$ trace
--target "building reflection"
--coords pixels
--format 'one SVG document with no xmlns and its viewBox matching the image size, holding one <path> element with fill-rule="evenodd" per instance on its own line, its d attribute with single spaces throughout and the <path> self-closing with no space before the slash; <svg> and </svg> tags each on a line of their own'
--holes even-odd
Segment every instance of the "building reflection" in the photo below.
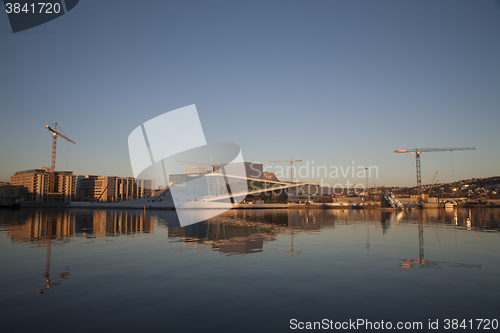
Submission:
<svg viewBox="0 0 500 333">
<path fill-rule="evenodd" d="M 397 264 L 397 267 L 404 268 L 422 269 L 425 268 L 435 269 L 452 268 L 481 268 L 483 265 L 473 264 L 469 264 L 456 262 L 444 261 L 432 261 L 425 259 L 424 250 L 424 223 L 421 218 L 418 222 L 418 228 L 419 250 L 419 259 L 400 259 L 401 262 Z"/>
<path fill-rule="evenodd" d="M 108 237 L 114 237 L 122 235 L 128 235 L 148 233 L 154 233 L 154 218 L 149 214 L 142 211 L 113 210 L 109 211 L 108 210 L 102 211 L 89 210 L 84 216 L 85 221 L 80 224 L 77 217 L 77 224 L 82 226 L 81 234 L 85 237 L 95 238 Z"/>
<path fill-rule="evenodd" d="M 64 243 L 74 238 L 99 238 L 152 233 L 156 224 L 167 228 L 169 237 L 180 238 L 186 246 L 198 244 L 210 245 L 215 251 L 230 254 L 244 254 L 262 251 L 265 243 L 274 241 L 278 235 L 291 235 L 291 248 L 293 248 L 293 236 L 302 233 L 319 233 L 323 229 L 333 229 L 341 225 L 354 225 L 362 223 L 366 229 L 366 241 L 363 246 L 370 251 L 370 237 L 378 233 L 387 234 L 391 232 L 392 228 L 400 224 L 419 224 L 422 228 L 430 228 L 439 237 L 440 227 L 448 226 L 467 231 L 500 231 L 500 209 L 472 209 L 430 209 L 406 211 L 391 211 L 376 209 L 297 209 L 275 210 L 231 210 L 209 220 L 181 228 L 177 220 L 175 211 L 111 210 L 73 209 L 50 210 L 22 209 L 7 218 L 2 218 L 3 221 L 10 221 L 6 226 L 7 233 L 13 242 L 31 242 L 40 247 L 47 247 L 47 239 Z"/>
<path fill-rule="evenodd" d="M 491 208 L 479 207 L 477 208 L 431 209 L 424 209 L 419 211 L 425 223 L 430 222 L 432 223 L 457 226 L 459 229 L 475 231 L 493 231 L 491 230 L 500 231 L 500 209 L 496 208 Z"/>
<path fill-rule="evenodd" d="M 185 246 L 202 245 L 209 245 L 212 250 L 228 254 L 249 254 L 263 251 L 264 244 L 277 240 L 277 235 L 288 234 L 292 237 L 289 252 L 292 256 L 301 252 L 293 250 L 293 236 L 302 233 L 319 232 L 326 228 L 334 228 L 339 225 L 355 225 L 361 223 L 365 224 L 367 237 L 364 245 L 366 250 L 370 252 L 370 230 L 375 228 L 375 233 L 389 234 L 392 227 L 400 224 L 409 225 L 417 225 L 418 229 L 419 245 L 419 257 L 415 259 L 404 259 L 400 267 L 424 268 L 437 267 L 476 267 L 476 265 L 447 262 L 432 262 L 424 258 L 423 237 L 423 229 L 428 229 L 435 233 L 437 240 L 441 245 L 440 228 L 447 225 L 454 226 L 462 230 L 473 230 L 480 231 L 493 229 L 498 231 L 497 211 L 491 211 L 492 216 L 479 212 L 455 209 L 450 212 L 443 209 L 430 209 L 406 211 L 391 211 L 376 209 L 357 210 L 345 209 L 293 209 L 289 210 L 231 210 L 209 220 L 188 226 L 184 228 L 173 226 L 171 222 L 167 229 L 169 237 L 180 238 Z M 473 216 L 482 216 L 475 220 Z"/>
<path fill-rule="evenodd" d="M 73 238 L 95 238 L 146 233 L 153 233 L 154 225 L 152 216 L 135 211 L 109 211 L 91 210 L 87 211 L 65 210 L 20 210 L 13 215 L 6 227 L 7 235 L 16 243 L 35 243 L 37 247 L 46 248 L 46 266 L 43 276 L 45 281 L 44 287 L 36 291 L 38 295 L 48 294 L 52 288 L 59 286 L 70 277 L 70 266 L 61 267 L 55 277 L 51 273 L 52 247 L 53 243 L 62 244 L 68 242 Z"/>
<path fill-rule="evenodd" d="M 67 213 L 55 214 L 49 211 L 42 210 L 38 211 L 30 210 L 23 210 L 18 218 L 8 225 L 7 226 L 7 235 L 15 242 L 34 242 L 39 243 L 38 246 L 43 247 L 47 246 L 45 240 L 50 239 L 55 239 L 59 240 L 66 239 L 75 235 L 75 228 L 74 217 Z"/>
<path fill-rule="evenodd" d="M 264 242 L 273 241 L 278 233 L 277 229 L 271 225 L 260 225 L 256 223 L 246 223 L 242 221 L 222 219 L 214 219 L 190 225 L 183 228 L 179 227 L 172 227 L 168 228 L 168 237 L 181 237 L 184 245 L 206 245 L 210 246 L 212 250 L 227 254 L 228 255 L 247 254 L 259 252 L 263 251 Z"/>
<path fill-rule="evenodd" d="M 202 222 L 190 225 L 183 228 L 171 226 L 168 229 L 168 237 L 181 237 L 184 245 L 209 245 L 212 250 L 230 255 L 255 253 L 262 252 L 265 243 L 275 241 L 280 234 L 291 234 L 291 250 L 287 251 L 293 256 L 302 252 L 293 250 L 293 234 L 301 232 L 319 232 L 321 227 L 319 222 L 322 218 L 315 214 L 310 214 L 309 210 L 294 210 L 292 214 L 287 210 L 233 210 Z M 335 219 L 330 219 L 329 225 L 333 227 Z"/>
<path fill-rule="evenodd" d="M 154 219 L 152 215 L 139 211 L 130 211 L 122 210 L 118 211 L 96 210 L 21 210 L 19 215 L 7 225 L 7 235 L 15 242 L 34 242 L 41 247 L 45 247 L 46 239 L 64 241 L 74 237 L 92 238 L 111 237 L 154 232 Z"/>
<path fill-rule="evenodd" d="M 294 243 L 298 235 L 305 233 L 320 233 L 327 229 L 333 229 L 351 225 L 355 228 L 359 225 L 366 231 L 366 240 L 358 244 L 369 252 L 375 248 L 370 243 L 370 237 L 375 238 L 379 235 L 389 234 L 400 225 L 412 226 L 419 244 L 413 259 L 400 259 L 396 267 L 417 269 L 428 268 L 432 269 L 453 268 L 482 268 L 478 264 L 453 261 L 438 261 L 426 259 L 424 251 L 424 232 L 434 232 L 441 246 L 440 232 L 446 227 L 462 232 L 473 232 L 500 231 L 500 209 L 477 208 L 465 209 L 430 209 L 406 211 L 391 211 L 376 209 L 343 209 L 231 210 L 209 220 L 180 228 L 175 211 L 114 210 L 72 209 L 24 209 L 0 212 L 0 219 L 3 229 L 14 243 L 31 243 L 46 251 L 45 272 L 40 271 L 41 286 L 36 292 L 40 295 L 49 293 L 54 287 L 63 285 L 71 276 L 70 266 L 58 267 L 56 271 L 51 265 L 53 244 L 59 245 L 80 239 L 95 239 L 125 235 L 136 235 L 153 233 L 156 226 L 166 228 L 168 237 L 178 239 L 185 247 L 201 246 L 228 256 L 262 253 L 267 244 L 282 239 L 278 246 L 270 246 L 268 250 L 294 257 L 301 254 L 302 250 L 297 248 Z M 290 242 L 283 242 L 283 236 L 289 236 Z"/>
<path fill-rule="evenodd" d="M 390 211 L 382 212 L 378 210 L 354 210 L 346 209 L 342 210 L 306 209 L 293 209 L 291 210 L 232 210 L 206 221 L 181 228 L 170 225 L 168 229 L 168 236 L 174 238 L 181 238 L 184 245 L 209 245 L 213 250 L 231 255 L 236 254 L 249 254 L 263 251 L 264 244 L 277 240 L 278 235 L 290 235 L 290 249 L 282 252 L 286 252 L 292 256 L 299 255 L 303 251 L 294 249 L 294 235 L 302 233 L 319 233 L 324 228 L 333 229 L 338 225 L 344 225 L 355 224 L 362 221 L 367 223 L 367 242 L 366 247 L 369 251 L 369 223 L 378 220 L 382 226 L 382 233 L 386 233 L 392 223 L 397 223 L 404 213 Z"/>
</svg>

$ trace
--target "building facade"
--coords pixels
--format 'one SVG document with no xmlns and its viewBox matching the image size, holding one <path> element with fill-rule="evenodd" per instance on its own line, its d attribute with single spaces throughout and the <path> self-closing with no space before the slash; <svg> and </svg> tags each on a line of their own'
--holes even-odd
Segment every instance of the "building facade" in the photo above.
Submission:
<svg viewBox="0 0 500 333">
<path fill-rule="evenodd" d="M 322 187 L 318 184 L 313 184 L 309 183 L 303 184 L 298 183 L 297 186 L 292 188 L 287 191 L 288 199 L 287 197 L 288 202 L 293 203 L 331 203 L 337 200 L 337 196 L 336 196 L 333 188 L 327 187 Z"/>
<path fill-rule="evenodd" d="M 102 176 L 82 175 L 78 175 L 78 194 L 79 200 L 84 201 L 117 202 L 142 198 L 151 197 L 154 192 L 154 180 L 137 179 L 130 177 Z"/>
<path fill-rule="evenodd" d="M 40 169 L 35 169 L 16 172 L 11 178 L 10 184 L 16 186 L 22 186 L 26 188 L 25 198 L 27 201 L 44 202 L 48 201 L 69 202 L 76 198 L 76 176 L 70 171 L 57 171 L 53 173 L 50 172 L 50 168 L 44 168 Z M 50 193 L 50 177 L 54 176 L 54 191 Z"/>
<path fill-rule="evenodd" d="M 0 182 L 0 200 L 10 201 L 14 201 L 18 199 L 21 199 L 27 195 L 27 189 L 23 186 L 11 185 L 10 183 Z"/>
<path fill-rule="evenodd" d="M 187 174 L 206 174 L 208 171 L 206 167 L 202 167 L 198 166 L 199 167 L 187 167 L 184 169 L 184 173 Z"/>
<path fill-rule="evenodd" d="M 101 201 L 106 202 L 122 201 L 150 197 L 154 190 L 154 180 L 135 179 L 130 177 L 116 177 L 88 175 L 75 175 L 70 171 L 56 171 L 54 174 L 54 192 L 50 192 L 50 178 L 52 175 L 49 168 L 43 168 L 16 172 L 11 178 L 10 185 L 25 188 L 23 197 L 28 201 L 41 202 Z"/>
<path fill-rule="evenodd" d="M 238 163 L 224 164 L 219 167 L 224 168 L 225 173 L 228 175 L 235 174 L 240 175 L 242 168 L 244 168 L 246 175 L 246 177 L 256 179 L 264 179 L 263 165 L 259 163 L 251 162 L 240 162 Z"/>
<path fill-rule="evenodd" d="M 265 180 L 278 182 L 279 181 L 277 177 L 274 173 L 266 172 L 264 173 L 264 177 L 263 179 Z"/>
</svg>

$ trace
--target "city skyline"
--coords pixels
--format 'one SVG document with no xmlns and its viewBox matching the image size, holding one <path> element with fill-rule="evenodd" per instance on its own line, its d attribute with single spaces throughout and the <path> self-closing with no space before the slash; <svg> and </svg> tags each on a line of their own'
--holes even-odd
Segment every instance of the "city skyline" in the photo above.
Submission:
<svg viewBox="0 0 500 333">
<path fill-rule="evenodd" d="M 415 186 L 415 156 L 393 153 L 397 149 L 475 146 L 477 151 L 429 153 L 422 154 L 422 183 L 430 183 L 436 171 L 440 182 L 497 176 L 500 157 L 498 142 L 500 74 L 499 58 L 500 6 L 497 1 L 421 1 L 416 3 L 355 1 L 306 1 L 206 2 L 151 1 L 138 6 L 134 2 L 86 1 L 64 16 L 28 31 L 12 34 L 7 15 L 0 15 L 0 38 L 3 43 L 0 84 L 3 125 L 0 135 L 0 181 L 9 181 L 14 172 L 50 166 L 52 137 L 43 126 L 56 122 L 76 145 L 58 139 L 56 170 L 84 174 L 127 177 L 132 175 L 127 143 L 129 133 L 143 122 L 169 111 L 195 103 L 208 142 L 224 141 L 238 143 L 246 161 L 263 163 L 268 169 L 288 166 L 268 162 L 293 158 L 328 167 L 377 166 L 379 176 L 369 180 L 369 185 Z M 302 179 L 298 181 L 320 181 L 313 177 Z"/>
</svg>

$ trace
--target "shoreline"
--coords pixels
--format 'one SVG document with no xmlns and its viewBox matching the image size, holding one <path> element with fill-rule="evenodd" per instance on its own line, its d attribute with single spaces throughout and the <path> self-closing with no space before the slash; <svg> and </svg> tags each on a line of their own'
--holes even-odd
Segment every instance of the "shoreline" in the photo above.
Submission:
<svg viewBox="0 0 500 333">
<path fill-rule="evenodd" d="M 315 203 L 311 204 L 265 203 L 263 204 L 240 204 L 229 209 L 342 209 L 357 210 L 368 209 L 387 210 L 391 211 L 396 210 L 405 210 L 405 208 L 382 207 L 378 205 L 343 205 L 321 204 Z M 23 203 L 15 209 L 24 208 L 55 208 L 76 209 L 80 208 L 93 209 L 131 209 L 154 210 L 175 210 L 175 206 L 153 207 L 141 206 L 143 207 L 120 205 L 114 205 L 114 203 L 100 203 L 80 202 L 70 203 L 48 202 L 31 202 L 27 203 Z M 465 208 L 500 208 L 500 205 L 470 204 L 460 204 L 450 209 Z M 441 205 L 436 205 L 410 208 L 413 209 L 448 209 Z M 214 207 L 215 208 L 191 208 L 194 209 L 227 209 Z"/>
</svg>

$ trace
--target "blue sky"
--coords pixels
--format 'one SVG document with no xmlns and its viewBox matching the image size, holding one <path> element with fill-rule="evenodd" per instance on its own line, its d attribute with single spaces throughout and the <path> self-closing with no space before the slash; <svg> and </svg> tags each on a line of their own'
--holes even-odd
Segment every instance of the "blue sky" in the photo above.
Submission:
<svg viewBox="0 0 500 333">
<path fill-rule="evenodd" d="M 76 145 L 58 139 L 57 169 L 82 174 L 132 176 L 126 140 L 131 131 L 144 122 L 165 112 L 196 103 L 207 141 L 227 141 L 239 144 L 246 160 L 272 165 L 268 161 L 296 158 L 327 166 L 377 166 L 380 174 L 369 183 L 390 186 L 415 186 L 415 156 L 393 153 L 396 148 L 476 146 L 476 151 L 433 153 L 422 154 L 422 181 L 429 184 L 438 169 L 440 182 L 477 177 L 499 176 L 500 160 L 499 132 L 500 114 L 500 4 L 496 1 L 136 1 L 82 0 L 72 11 L 55 20 L 29 30 L 12 34 L 6 13 L 0 16 L 0 103 L 2 130 L 0 134 L 0 181 L 7 181 L 15 171 L 50 166 L 52 138 L 43 125 L 57 122 Z"/>
</svg>

